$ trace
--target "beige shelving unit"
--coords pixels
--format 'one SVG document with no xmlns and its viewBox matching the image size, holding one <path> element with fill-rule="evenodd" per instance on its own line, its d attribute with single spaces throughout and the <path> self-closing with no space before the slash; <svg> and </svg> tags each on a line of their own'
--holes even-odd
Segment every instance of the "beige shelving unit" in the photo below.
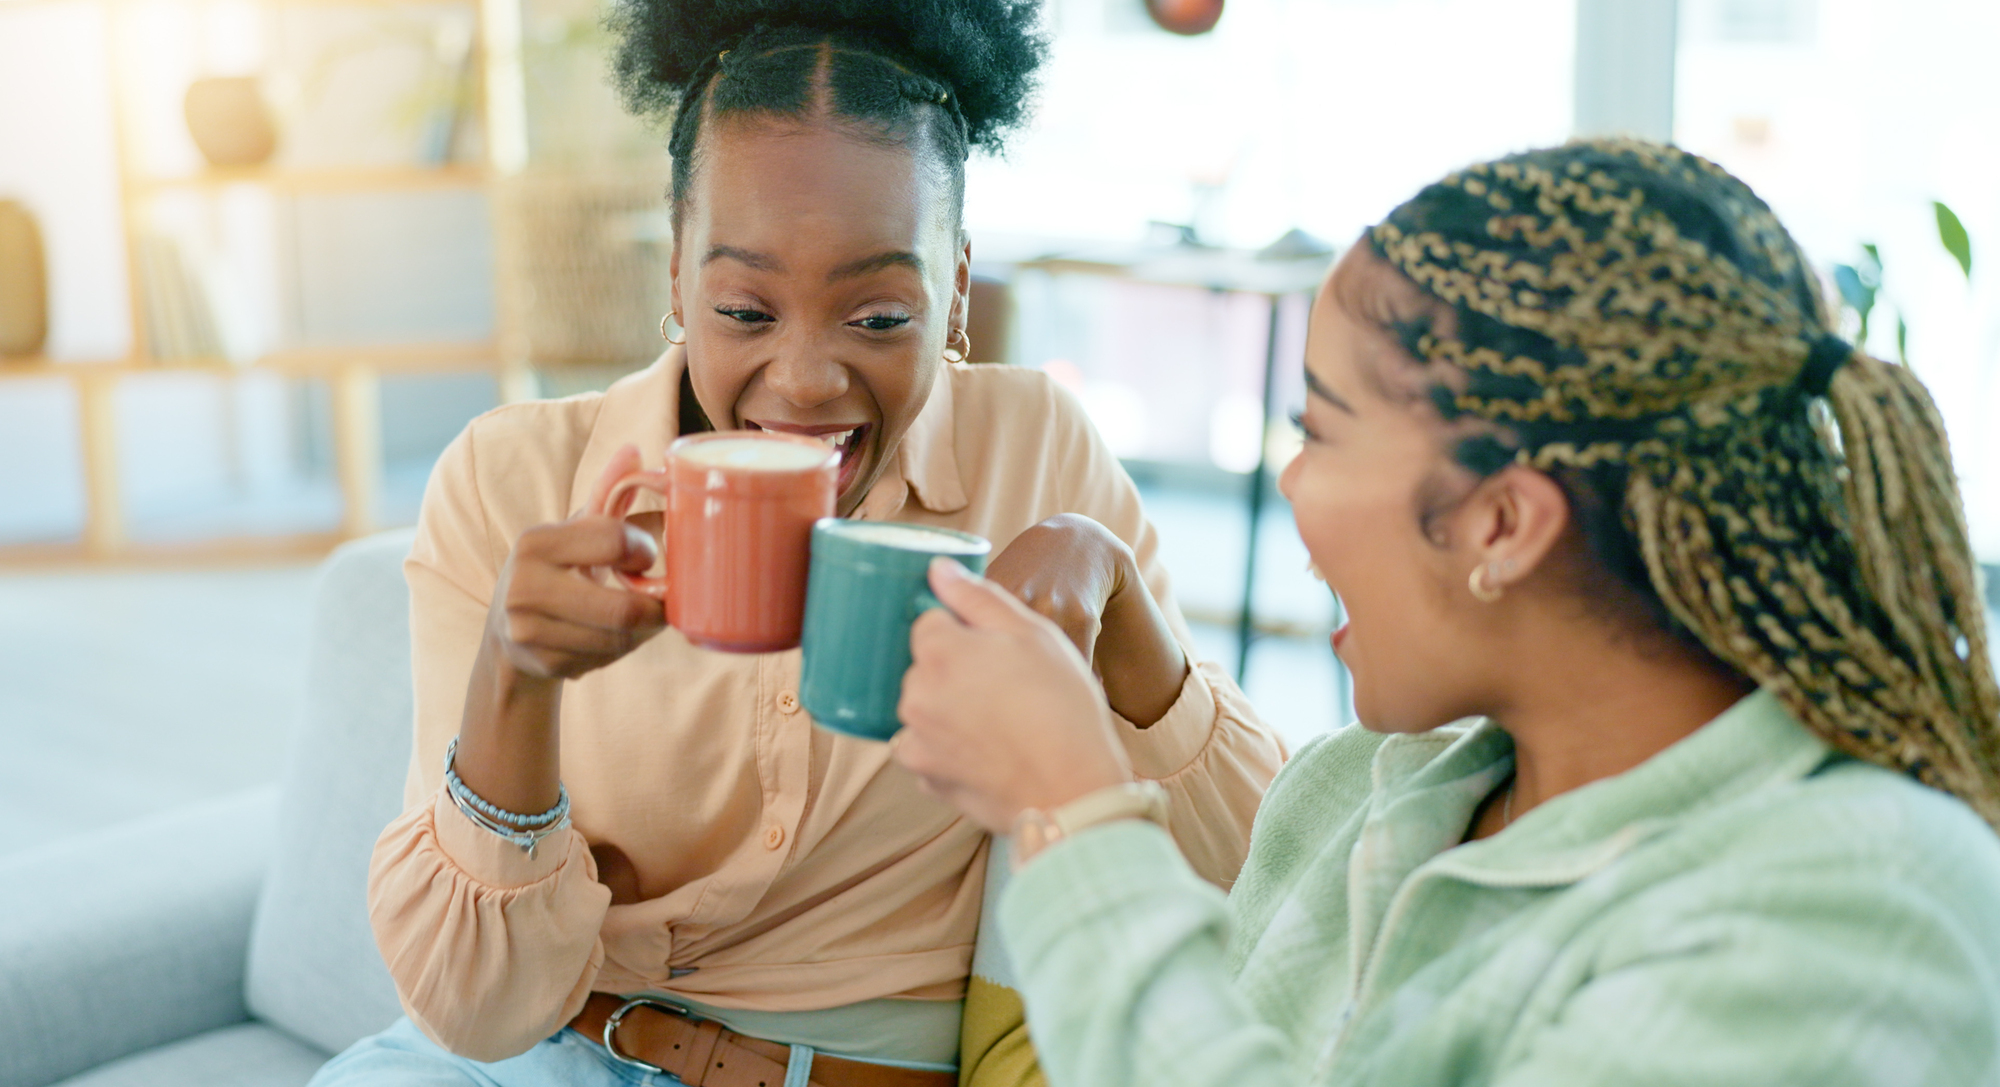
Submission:
<svg viewBox="0 0 2000 1087">
<path fill-rule="evenodd" d="M 472 62 L 478 69 L 486 162 L 433 167 L 208 169 L 181 176 L 150 176 L 138 167 L 118 37 L 124 0 L 104 0 L 112 94 L 133 337 L 128 357 L 96 361 L 19 359 L 0 364 L 0 382 L 59 379 L 74 386 L 79 415 L 86 513 L 83 537 L 75 544 L 0 547 L 0 566 L 102 560 L 193 562 L 307 556 L 376 530 L 383 463 L 380 442 L 381 379 L 390 375 L 486 372 L 496 375 L 503 401 L 533 395 L 535 377 L 505 305 L 497 306 L 493 341 L 298 348 L 274 351 L 243 365 L 224 360 L 158 360 L 149 356 L 146 306 L 138 250 L 149 200 L 177 189 L 215 193 L 228 186 L 258 186 L 279 194 L 386 193 L 478 188 L 492 197 L 499 182 L 527 165 L 519 0 L 456 0 L 473 9 L 476 25 Z M 225 381 L 258 372 L 328 382 L 335 464 L 343 510 L 336 532 L 271 537 L 221 538 L 171 546 L 139 546 L 128 535 L 119 470 L 118 386 L 131 378 L 164 374 L 209 374 Z M 267 6 L 444 6 L 449 0 L 265 0 Z M 507 295 L 505 286 L 496 282 L 496 299 Z"/>
</svg>

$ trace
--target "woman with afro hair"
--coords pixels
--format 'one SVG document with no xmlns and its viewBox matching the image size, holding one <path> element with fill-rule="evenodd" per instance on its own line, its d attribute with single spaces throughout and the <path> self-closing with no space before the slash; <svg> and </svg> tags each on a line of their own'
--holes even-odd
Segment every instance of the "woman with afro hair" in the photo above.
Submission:
<svg viewBox="0 0 2000 1087">
<path fill-rule="evenodd" d="M 1135 488 L 1071 399 L 1035 371 L 964 361 L 970 250 L 961 222 L 966 157 L 1018 125 L 1043 49 L 1031 0 L 622 0 L 612 11 L 618 78 L 632 108 L 671 124 L 672 299 L 661 331 L 675 347 L 602 394 L 505 406 L 474 421 L 444 454 L 428 487 L 407 572 L 412 594 L 416 734 L 403 814 L 381 834 L 371 863 L 370 918 L 408 1018 L 334 1059 L 315 1084 L 705 1083 L 717 1087 L 948 1087 L 959 1078 L 993 1086 L 1038 1075 L 1009 993 L 969 983 L 993 839 L 894 762 L 889 747 L 816 729 L 798 702 L 799 654 L 730 655 L 701 650 L 664 624 L 660 602 L 589 577 L 593 567 L 641 571 L 656 559 L 658 505 L 623 522 L 596 513 L 609 486 L 688 432 L 754 428 L 819 437 L 840 451 L 838 515 L 964 529 L 994 542 L 991 576 L 1069 633 L 1098 674 L 1126 767 L 1160 787 L 1181 848 L 1202 877 L 1226 887 L 1242 864 L 1255 807 L 1284 754 L 1219 670 L 1195 661 Z"/>
</svg>

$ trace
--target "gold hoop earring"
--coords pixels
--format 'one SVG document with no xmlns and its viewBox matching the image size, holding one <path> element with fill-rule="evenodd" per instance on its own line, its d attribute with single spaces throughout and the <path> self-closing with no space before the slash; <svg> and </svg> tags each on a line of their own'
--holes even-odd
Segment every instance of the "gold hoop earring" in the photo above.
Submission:
<svg viewBox="0 0 2000 1087">
<path fill-rule="evenodd" d="M 681 345 L 686 343 L 686 329 L 679 319 L 676 311 L 670 310 L 668 314 L 662 316 L 660 323 L 660 333 L 663 340 L 673 345 Z M 677 340 L 672 338 L 667 331 L 667 324 L 670 319 L 684 332 L 682 338 Z"/>
<path fill-rule="evenodd" d="M 962 328 L 953 328 L 948 335 L 943 357 L 949 363 L 962 363 L 969 359 L 972 345 L 968 335 Z M 954 344 L 963 344 L 955 347 Z"/>
<path fill-rule="evenodd" d="M 1468 580 L 1468 588 L 1474 598 L 1483 603 L 1491 604 L 1500 600 L 1504 594 L 1504 588 L 1490 584 L 1488 577 L 1489 567 L 1483 564 L 1472 570 Z"/>
</svg>

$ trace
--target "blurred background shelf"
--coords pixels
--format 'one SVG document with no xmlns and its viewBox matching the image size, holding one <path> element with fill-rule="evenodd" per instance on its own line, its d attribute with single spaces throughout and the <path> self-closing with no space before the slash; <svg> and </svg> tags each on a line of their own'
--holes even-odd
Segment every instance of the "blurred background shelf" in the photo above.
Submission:
<svg viewBox="0 0 2000 1087">
<path fill-rule="evenodd" d="M 285 565 L 315 562 L 347 538 L 337 532 L 310 532 L 276 535 L 208 536 L 192 541 L 125 541 L 116 557 L 120 567 L 174 569 L 213 567 L 230 568 L 245 565 Z M 47 543 L 14 543 L 0 549 L 0 572 L 21 573 L 100 565 L 105 557 L 92 552 L 84 541 Z"/>
<path fill-rule="evenodd" d="M 622 168 L 600 156 L 528 155 L 535 140 L 527 63 L 550 58 L 522 33 L 537 4 L 576 7 L 567 0 L 261 0 L 225 5 L 102 0 L 98 7 L 131 334 L 124 356 L 0 361 L 0 383 L 60 382 L 48 402 L 72 412 L 82 524 L 72 539 L 44 540 L 32 525 L 0 546 L 0 567 L 84 561 L 153 563 L 310 559 L 336 544 L 413 518 L 424 471 L 383 427 L 412 397 L 385 404 L 385 387 L 437 401 L 438 381 L 487 379 L 489 405 L 539 394 L 537 368 L 627 370 L 650 357 L 651 296 L 612 315 L 632 327 L 615 336 L 564 336 L 565 313 L 616 297 L 618 281 L 659 286 L 621 261 L 561 259 L 602 232 L 607 193 L 639 212 L 658 203 L 664 180 L 658 168 Z M 184 501 L 174 514 L 128 507 L 127 485 L 147 464 L 127 433 L 150 388 L 203 389 L 210 406 L 186 417 L 191 443 L 217 445 L 232 478 L 246 479 L 244 432 L 274 426 L 270 412 L 285 412 L 293 439 L 323 450 L 320 475 L 294 481 L 286 493 L 245 490 Z M 231 80 L 249 92 L 247 155 L 219 158 L 198 131 L 193 106 L 181 117 L 179 91 Z M 661 223 L 616 212 L 614 242 L 658 258 Z M 484 327 L 476 338 L 437 334 L 439 292 Z M 450 393 L 429 430 L 449 433 L 482 406 Z M 379 117 L 358 129 L 331 106 L 374 94 Z M 596 274 L 569 290 L 545 269 Z M 382 141 L 385 120 L 408 128 L 402 145 Z M 193 67 L 162 67 L 158 56 L 179 51 Z M 331 344 L 359 332 L 371 342 Z"/>
<path fill-rule="evenodd" d="M 184 373 L 232 376 L 259 370 L 297 376 L 326 376 L 344 370 L 366 368 L 381 374 L 457 372 L 503 372 L 497 346 L 489 341 L 346 345 L 299 347 L 274 350 L 242 365 L 223 358 L 154 360 L 139 357 L 113 360 L 50 359 L 37 356 L 0 362 L 0 380 L 76 380 Z"/>
<path fill-rule="evenodd" d="M 490 177 L 482 166 L 446 165 L 442 166 L 395 166 L 348 168 L 211 167 L 199 173 L 180 176 L 133 177 L 127 181 L 131 188 L 142 195 L 173 190 L 211 190 L 244 185 L 259 186 L 289 193 L 346 193 L 467 188 L 485 185 Z"/>
<path fill-rule="evenodd" d="M 40 355 L 0 360 L 0 381 L 68 379 L 86 374 L 100 374 L 138 368 L 131 360 L 50 359 Z"/>
</svg>

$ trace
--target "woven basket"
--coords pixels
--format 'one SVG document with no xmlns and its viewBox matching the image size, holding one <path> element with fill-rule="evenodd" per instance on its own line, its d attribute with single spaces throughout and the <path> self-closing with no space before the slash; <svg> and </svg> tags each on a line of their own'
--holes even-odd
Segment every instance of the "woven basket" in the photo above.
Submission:
<svg viewBox="0 0 2000 1087">
<path fill-rule="evenodd" d="M 655 358 L 663 348 L 658 322 L 670 306 L 668 264 L 671 243 L 665 176 L 553 176 L 528 174 L 506 179 L 497 186 L 495 215 L 502 350 L 511 358 L 523 358 L 538 367 L 640 367 Z"/>
</svg>

